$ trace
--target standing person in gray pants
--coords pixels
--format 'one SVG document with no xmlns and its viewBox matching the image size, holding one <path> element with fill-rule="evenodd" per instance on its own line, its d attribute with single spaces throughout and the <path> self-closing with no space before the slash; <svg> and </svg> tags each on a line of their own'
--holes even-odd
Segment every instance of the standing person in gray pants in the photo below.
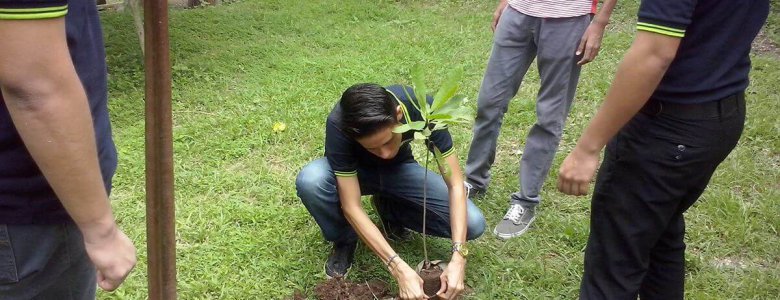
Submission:
<svg viewBox="0 0 780 300">
<path fill-rule="evenodd" d="M 551 166 L 575 93 L 581 66 L 593 60 L 598 53 L 603 33 L 617 0 L 605 0 L 602 9 L 596 14 L 597 0 L 553 0 L 542 3 L 529 0 L 501 0 L 493 17 L 494 44 L 478 97 L 478 106 L 472 141 L 466 165 L 466 185 L 472 198 L 485 194 L 490 178 L 489 170 L 495 159 L 498 134 L 510 99 L 514 97 L 532 61 L 536 58 L 541 81 L 541 85 L 537 98 L 537 121 L 529 131 L 520 165 L 520 190 L 510 195 L 510 208 L 493 232 L 500 238 L 507 239 L 521 235 L 526 231 L 535 218 L 535 208 L 540 202 L 540 190 Z"/>
</svg>

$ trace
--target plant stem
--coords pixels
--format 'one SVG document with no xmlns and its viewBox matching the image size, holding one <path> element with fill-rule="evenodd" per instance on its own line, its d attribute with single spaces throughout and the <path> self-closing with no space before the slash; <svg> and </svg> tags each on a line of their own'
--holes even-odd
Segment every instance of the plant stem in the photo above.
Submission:
<svg viewBox="0 0 780 300">
<path fill-rule="evenodd" d="M 425 168 L 423 192 L 423 215 L 422 234 L 423 238 L 424 260 L 424 265 L 426 268 L 429 264 L 429 260 L 427 248 L 426 220 L 427 214 L 427 185 L 428 167 L 429 161 L 430 151 L 427 151 L 429 146 L 430 140 L 426 138 L 425 140 L 426 150 Z"/>
</svg>

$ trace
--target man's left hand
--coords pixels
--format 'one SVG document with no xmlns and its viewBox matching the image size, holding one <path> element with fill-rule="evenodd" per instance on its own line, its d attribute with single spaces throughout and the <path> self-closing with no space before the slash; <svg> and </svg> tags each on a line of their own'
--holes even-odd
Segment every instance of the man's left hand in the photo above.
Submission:
<svg viewBox="0 0 780 300">
<path fill-rule="evenodd" d="M 599 152 L 590 153 L 576 147 L 564 160 L 560 168 L 558 182 L 558 190 L 565 194 L 571 195 L 582 196 L 588 194 L 589 185 L 594 175 L 599 163 Z"/>
<path fill-rule="evenodd" d="M 448 264 L 446 268 L 440 277 L 442 282 L 440 291 L 436 294 L 443 299 L 454 299 L 464 290 L 465 286 L 464 280 L 465 276 L 465 266 L 466 262 L 464 258 L 459 255 L 460 254 L 455 253 L 452 260 Z"/>
<path fill-rule="evenodd" d="M 581 39 L 575 55 L 582 55 L 582 58 L 576 63 L 581 66 L 593 61 L 599 52 L 606 24 L 592 22 L 587 28 Z"/>
</svg>

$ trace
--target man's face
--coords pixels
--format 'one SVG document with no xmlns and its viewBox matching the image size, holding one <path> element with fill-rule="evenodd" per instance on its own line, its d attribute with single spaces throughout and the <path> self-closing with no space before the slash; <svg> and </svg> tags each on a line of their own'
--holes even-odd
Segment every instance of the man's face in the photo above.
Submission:
<svg viewBox="0 0 780 300">
<path fill-rule="evenodd" d="M 363 147 L 371 153 L 380 158 L 387 160 L 394 158 L 398 154 L 402 140 L 402 134 L 393 132 L 393 129 L 398 125 L 390 125 L 382 129 L 371 135 L 356 140 L 363 146 Z"/>
<path fill-rule="evenodd" d="M 367 150 L 376 156 L 386 160 L 394 158 L 398 153 L 402 143 L 402 134 L 393 132 L 396 126 L 400 126 L 400 121 L 403 117 L 403 112 L 399 105 L 396 109 L 396 117 L 397 123 L 392 125 L 387 126 L 373 134 L 362 138 L 357 139 L 357 142 L 363 146 Z"/>
</svg>

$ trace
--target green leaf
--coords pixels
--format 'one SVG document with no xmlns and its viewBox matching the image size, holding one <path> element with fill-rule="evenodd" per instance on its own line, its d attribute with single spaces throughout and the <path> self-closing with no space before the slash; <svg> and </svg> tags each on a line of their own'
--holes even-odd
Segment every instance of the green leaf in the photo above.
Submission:
<svg viewBox="0 0 780 300">
<path fill-rule="evenodd" d="M 422 130 L 423 137 L 424 136 L 429 138 L 432 133 L 432 131 L 428 128 L 426 128 Z"/>
<path fill-rule="evenodd" d="M 466 97 L 462 95 L 456 95 L 451 98 L 443 105 L 438 109 L 437 110 L 432 112 L 432 114 L 450 114 L 452 110 L 454 110 L 462 106 L 464 101 Z"/>
<path fill-rule="evenodd" d="M 430 116 L 429 115 L 429 120 L 432 120 L 445 121 L 453 118 L 452 115 L 448 114 L 434 114 Z"/>
<path fill-rule="evenodd" d="M 414 121 L 408 124 L 412 130 L 417 130 L 415 131 L 423 130 L 424 127 L 425 129 L 426 122 L 424 121 Z"/>
<path fill-rule="evenodd" d="M 396 126 L 393 130 L 394 133 L 404 133 L 412 129 L 410 125 L 411 124 L 401 124 L 403 125 Z"/>
<path fill-rule="evenodd" d="M 415 131 L 414 134 L 414 139 L 417 140 L 425 140 L 426 138 L 421 132 L 417 131 Z"/>
<path fill-rule="evenodd" d="M 434 131 L 446 129 L 448 125 L 446 123 L 442 123 L 436 122 L 432 130 L 430 131 Z"/>
<path fill-rule="evenodd" d="M 429 108 L 426 100 L 427 94 L 427 89 L 425 85 L 421 64 L 417 64 L 413 67 L 411 75 L 414 88 L 414 92 L 418 105 L 418 107 L 422 115 L 424 120 L 427 120 L 427 116 L 429 115 Z"/>
<path fill-rule="evenodd" d="M 451 98 L 454 96 L 459 88 L 460 82 L 463 77 L 464 72 L 463 67 L 459 66 L 450 71 L 450 72 L 440 88 L 435 95 L 431 110 L 435 111 L 446 103 Z"/>
<path fill-rule="evenodd" d="M 464 107 L 460 107 L 460 108 L 454 110 L 451 115 L 453 119 L 459 119 L 472 120 L 473 118 L 471 112 L 468 108 Z"/>
<path fill-rule="evenodd" d="M 416 109 L 421 112 L 423 112 L 422 111 L 416 102 L 417 101 L 413 101 L 411 96 L 405 85 L 402 88 L 406 97 L 413 106 Z M 422 115 L 423 120 L 427 120 L 427 116 L 426 115 Z"/>
</svg>

